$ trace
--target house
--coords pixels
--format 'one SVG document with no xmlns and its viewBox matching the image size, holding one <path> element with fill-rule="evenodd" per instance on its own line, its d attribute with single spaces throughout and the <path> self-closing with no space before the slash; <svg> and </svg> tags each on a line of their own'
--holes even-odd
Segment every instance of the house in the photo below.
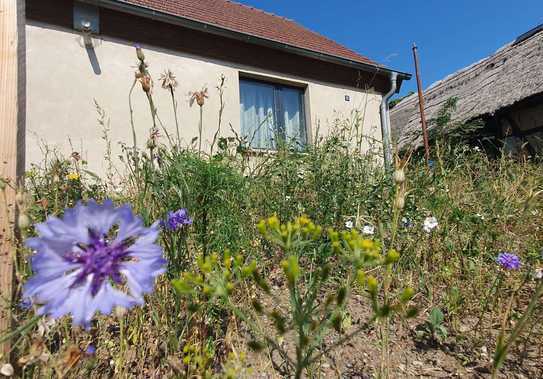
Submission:
<svg viewBox="0 0 543 379">
<path fill-rule="evenodd" d="M 26 0 L 27 100 L 27 162 L 38 162 L 42 157 L 44 143 L 68 154 L 72 148 L 88 161 L 91 168 L 99 172 L 103 170 L 104 143 L 98 123 L 94 100 L 106 112 L 115 154 L 119 152 L 118 141 L 132 142 L 129 94 L 137 64 L 135 44 L 142 46 L 154 82 L 153 95 L 160 119 L 170 134 L 175 135 L 175 123 L 171 93 L 161 88 L 158 79 L 165 69 L 171 70 L 179 83 L 175 90 L 182 142 L 189 145 L 198 135 L 200 117 L 199 106 L 190 103 L 190 93 L 208 88 L 202 115 L 202 148 L 208 151 L 217 129 L 221 101 L 216 87 L 220 77 L 224 78 L 222 124 L 221 134 L 227 136 L 234 132 L 243 137 L 253 151 L 274 150 L 279 135 L 300 145 L 311 143 L 317 131 L 322 135 L 329 132 L 335 119 L 351 117 L 356 111 L 362 120 L 362 132 L 375 140 L 382 141 L 381 111 L 384 95 L 392 96 L 411 75 L 391 70 L 357 53 L 290 20 L 248 6 L 225 0 Z M 139 146 L 145 144 L 152 122 L 146 97 L 138 85 L 131 97 L 135 130 Z"/>
<path fill-rule="evenodd" d="M 483 132 L 497 138 L 505 149 L 514 154 L 523 146 L 534 152 L 543 152 L 543 25 L 539 25 L 498 50 L 493 55 L 455 73 L 432 85 L 424 93 L 426 118 L 431 120 L 436 118 L 439 111 L 449 99 L 456 98 L 456 107 L 451 113 L 451 121 L 455 123 L 465 123 L 477 120 L 482 121 L 484 125 Z M 401 101 L 390 112 L 392 127 L 400 149 L 410 145 L 419 146 L 422 140 L 417 94 L 412 94 Z M 430 122 L 429 128 L 436 127 Z"/>
</svg>

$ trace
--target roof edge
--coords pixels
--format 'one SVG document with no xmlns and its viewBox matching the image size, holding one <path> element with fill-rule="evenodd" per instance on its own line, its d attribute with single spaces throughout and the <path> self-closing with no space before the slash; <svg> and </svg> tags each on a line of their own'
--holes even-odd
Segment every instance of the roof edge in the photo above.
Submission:
<svg viewBox="0 0 543 379">
<path fill-rule="evenodd" d="M 118 10 L 127 13 L 148 18 L 159 21 L 230 38 L 242 41 L 272 48 L 289 52 L 293 54 L 299 55 L 364 71 L 372 73 L 382 72 L 389 75 L 393 72 L 397 72 L 400 88 L 402 80 L 411 80 L 411 74 L 372 64 L 359 62 L 345 58 L 295 46 L 247 33 L 243 33 L 235 30 L 172 14 L 155 10 L 150 8 L 129 3 L 122 0 L 79 0 L 79 1 L 114 10 Z"/>
</svg>

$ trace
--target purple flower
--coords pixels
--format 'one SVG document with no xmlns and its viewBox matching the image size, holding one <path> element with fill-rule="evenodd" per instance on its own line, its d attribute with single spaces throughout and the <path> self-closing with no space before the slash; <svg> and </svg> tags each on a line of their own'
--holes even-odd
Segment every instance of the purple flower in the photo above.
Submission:
<svg viewBox="0 0 543 379">
<path fill-rule="evenodd" d="M 155 278 L 164 272 L 166 262 L 162 254 L 162 248 L 155 243 L 159 233 L 159 228 L 157 223 L 147 228 L 140 217 L 134 215 L 130 206 L 126 205 L 115 208 L 111 200 L 106 200 L 102 206 L 92 200 L 86 205 L 79 203 L 74 208 L 66 209 L 63 218 L 49 217 L 45 222 L 35 225 L 38 237 L 26 239 L 26 246 L 36 251 L 31 260 L 34 276 L 24 285 L 23 298 L 31 298 L 33 303 L 40 306 L 38 314 L 58 318 L 68 314 L 72 315 L 73 323 L 88 328 L 95 313 L 110 314 L 116 306 L 127 308 L 144 304 L 143 294 L 152 292 Z"/>
<path fill-rule="evenodd" d="M 86 349 L 85 353 L 88 355 L 94 355 L 96 353 L 96 349 L 94 345 L 90 344 L 92 345 L 89 345 Z"/>
<path fill-rule="evenodd" d="M 174 212 L 170 211 L 165 221 L 162 222 L 162 225 L 166 228 L 170 230 L 179 230 L 185 226 L 192 225 L 193 220 L 189 217 L 187 209 L 183 208 Z"/>
<path fill-rule="evenodd" d="M 19 308 L 22 310 L 26 311 L 31 309 L 32 307 L 32 303 L 31 299 L 27 298 L 23 298 L 19 303 Z"/>
<path fill-rule="evenodd" d="M 499 254 L 496 261 L 503 269 L 508 270 L 516 270 L 520 269 L 521 263 L 520 259 L 517 255 L 510 253 L 504 252 Z"/>
</svg>

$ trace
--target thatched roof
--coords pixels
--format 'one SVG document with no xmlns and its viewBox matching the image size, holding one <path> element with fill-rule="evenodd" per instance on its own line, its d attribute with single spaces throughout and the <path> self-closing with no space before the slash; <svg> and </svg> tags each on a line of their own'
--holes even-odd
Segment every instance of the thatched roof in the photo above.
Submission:
<svg viewBox="0 0 543 379">
<path fill-rule="evenodd" d="M 437 117 L 437 113 L 448 99 L 455 96 L 458 100 L 456 108 L 451 115 L 452 121 L 459 122 L 466 122 L 480 117 L 484 115 L 493 115 L 499 110 L 514 104 L 526 98 L 543 92 L 543 24 L 518 37 L 515 41 L 504 46 L 491 56 L 457 72 L 432 85 L 424 92 L 426 117 L 428 121 Z M 419 145 L 422 139 L 417 94 L 413 94 L 404 99 L 391 110 L 391 122 L 394 134 L 400 148 L 412 144 Z"/>
</svg>

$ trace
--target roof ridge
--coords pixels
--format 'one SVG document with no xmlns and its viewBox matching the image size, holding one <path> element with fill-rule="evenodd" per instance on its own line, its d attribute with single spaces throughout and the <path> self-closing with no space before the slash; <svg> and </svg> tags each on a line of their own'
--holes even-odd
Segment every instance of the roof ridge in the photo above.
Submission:
<svg viewBox="0 0 543 379">
<path fill-rule="evenodd" d="M 234 0 L 221 0 L 235 5 L 250 9 L 251 10 L 258 11 L 267 15 L 281 19 L 295 24 L 299 27 L 311 33 L 315 34 L 324 39 L 354 54 L 361 55 L 360 53 L 350 48 L 343 44 L 328 37 L 320 32 L 314 30 L 297 21 L 297 20 L 292 19 L 266 11 L 262 9 L 245 4 L 239 2 Z M 365 58 L 374 63 L 373 59 L 366 57 Z"/>
<path fill-rule="evenodd" d="M 360 63 L 384 67 L 351 48 L 307 27 L 298 21 L 282 16 L 239 2 L 241 0 L 107 0 L 130 4 L 161 12 L 236 32 L 280 43 L 289 46 L 302 49 L 329 56 Z"/>
<path fill-rule="evenodd" d="M 271 16 L 284 20 L 297 23 L 298 24 L 295 20 L 279 15 L 272 13 L 274 12 L 269 12 L 259 8 L 246 4 L 233 0 L 221 0 L 227 2 L 240 7 L 247 8 L 251 10 L 260 12 L 265 14 Z"/>
</svg>

